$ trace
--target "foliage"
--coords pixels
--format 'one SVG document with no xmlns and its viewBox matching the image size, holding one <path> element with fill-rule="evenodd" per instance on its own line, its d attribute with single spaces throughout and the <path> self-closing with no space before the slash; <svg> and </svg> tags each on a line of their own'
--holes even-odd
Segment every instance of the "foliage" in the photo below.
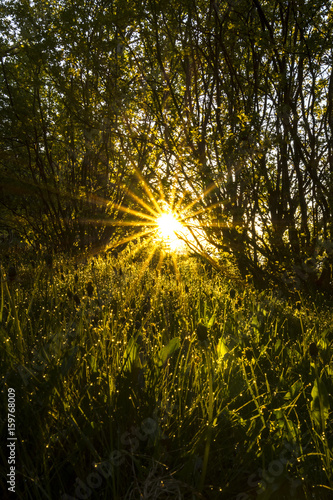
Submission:
<svg viewBox="0 0 333 500">
<path fill-rule="evenodd" d="M 4 30 L 1 49 L 2 69 L 0 80 L 2 94 L 1 107 L 2 118 L 0 135 L 1 149 L 4 153 L 1 158 L 2 218 L 26 240 L 53 248 L 73 249 L 109 241 L 115 229 L 104 222 L 111 218 L 120 220 L 121 216 L 116 208 L 124 199 L 124 186 L 131 183 L 133 168 L 127 160 L 125 129 L 130 120 L 133 73 L 124 71 L 126 57 L 122 52 L 121 39 L 129 36 L 121 5 L 106 10 L 101 2 L 82 1 L 75 4 L 67 2 L 2 3 L 3 20 L 10 17 L 11 25 Z"/>
<path fill-rule="evenodd" d="M 286 499 L 332 498 L 332 461 L 332 303 L 333 139 L 332 4 L 326 1 L 282 0 L 266 1 L 138 0 L 0 1 L 0 240 L 1 262 L 0 324 L 1 407 L 5 416 L 8 387 L 16 390 L 17 496 L 29 499 L 111 498 Z M 195 243 L 188 241 L 189 255 L 168 254 L 146 235 L 167 202 L 187 224 Z M 7 482 L 6 449 L 2 449 L 1 479 Z M 7 419 L 1 419 L 0 430 L 4 442 L 7 438 Z"/>
<path fill-rule="evenodd" d="M 308 258 L 316 255 L 318 240 L 331 240 L 332 208 L 331 204 L 332 122 L 331 118 L 332 98 L 332 69 L 331 52 L 325 41 L 332 37 L 332 9 L 326 1 L 309 3 L 278 0 L 274 2 L 189 2 L 150 3 L 150 9 L 141 25 L 142 45 L 142 60 L 148 61 L 148 68 L 140 66 L 147 75 L 154 111 L 162 125 L 165 154 L 168 170 L 178 177 L 194 194 L 207 193 L 202 202 L 203 207 L 212 209 L 197 216 L 205 229 L 208 240 L 221 250 L 234 252 L 243 276 L 250 272 L 259 282 L 264 268 L 277 277 L 296 268 Z M 148 79 L 152 66 L 158 77 Z"/>
<path fill-rule="evenodd" d="M 29 243 L 73 249 L 109 243 L 110 238 L 128 237 L 128 227 L 109 225 L 128 218 L 127 208 L 138 206 L 138 199 L 150 203 L 142 182 L 143 177 L 156 196 L 176 185 L 184 205 L 192 206 L 193 219 L 203 228 L 207 240 L 220 255 L 233 254 L 242 276 L 251 275 L 259 287 L 268 277 L 280 283 L 287 278 L 298 279 L 302 286 L 327 288 L 332 274 L 332 149 L 332 52 L 328 42 L 332 37 L 332 5 L 325 0 L 306 2 L 299 0 L 201 2 L 176 1 L 112 2 L 109 6 L 100 0 L 57 1 L 1 2 L 0 78 L 2 119 L 0 126 L 1 217 L 3 230 L 14 228 Z M 310 258 L 314 263 L 314 274 L 303 270 Z M 326 265 L 328 279 L 319 279 Z"/>
<path fill-rule="evenodd" d="M 141 493 L 146 498 L 266 498 L 290 498 L 290 491 L 298 498 L 331 498 L 333 488 L 332 451 L 332 316 L 330 306 L 319 298 L 310 304 L 300 294 L 298 306 L 272 292 L 258 293 L 248 285 L 229 283 L 218 273 L 208 275 L 201 262 L 181 257 L 175 273 L 168 265 L 157 270 L 152 263 L 146 265 L 149 254 L 134 252 L 134 246 L 115 258 L 108 253 L 86 261 L 72 261 L 65 255 L 32 268 L 27 256 L 17 256 L 15 278 L 8 276 L 8 267 L 1 269 L 1 399 L 2 415 L 6 415 L 6 399 L 9 386 L 16 390 L 16 418 L 17 454 L 16 485 L 18 497 L 33 498 L 137 498 Z M 1 484 L 6 485 L 7 459 L 2 448 Z M 7 437 L 7 421 L 2 419 L 1 438 Z"/>
</svg>

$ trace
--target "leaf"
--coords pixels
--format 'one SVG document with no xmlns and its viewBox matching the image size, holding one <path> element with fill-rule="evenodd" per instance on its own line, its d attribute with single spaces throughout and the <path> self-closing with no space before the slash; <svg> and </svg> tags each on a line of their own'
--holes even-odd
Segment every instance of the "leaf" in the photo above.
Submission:
<svg viewBox="0 0 333 500">
<path fill-rule="evenodd" d="M 161 349 L 158 354 L 159 360 L 159 361 L 158 365 L 161 366 L 165 364 L 168 359 L 172 356 L 172 354 L 180 348 L 180 341 L 179 337 L 174 337 L 174 338 L 170 340 L 168 344 Z"/>
<path fill-rule="evenodd" d="M 124 354 L 124 370 L 127 371 L 131 371 L 132 367 L 136 360 L 138 352 L 138 347 L 134 339 L 130 339 L 126 347 Z"/>
<path fill-rule="evenodd" d="M 303 386 L 302 381 L 298 380 L 291 386 L 290 391 L 287 392 L 284 397 L 285 400 L 289 400 L 295 398 L 296 395 L 301 391 L 302 387 Z"/>
<path fill-rule="evenodd" d="M 275 352 L 278 352 L 280 349 L 282 345 L 282 340 L 280 339 L 278 339 L 275 344 L 274 347 Z"/>
<path fill-rule="evenodd" d="M 324 428 L 326 424 L 326 420 L 328 419 L 329 411 L 329 398 L 328 393 L 326 387 L 324 383 L 320 378 L 316 378 L 313 388 L 311 392 L 312 399 L 311 404 L 311 409 L 312 417 L 318 427 Z"/>
<path fill-rule="evenodd" d="M 211 329 L 215 321 L 215 314 L 213 314 L 209 321 L 208 325 L 207 326 L 208 330 Z"/>
<path fill-rule="evenodd" d="M 229 351 L 229 350 L 224 342 L 222 336 L 219 340 L 217 347 L 217 353 L 219 357 L 223 358 Z"/>
<path fill-rule="evenodd" d="M 252 319 L 251 326 L 259 330 L 260 326 L 260 321 L 257 315 L 254 315 Z"/>
</svg>

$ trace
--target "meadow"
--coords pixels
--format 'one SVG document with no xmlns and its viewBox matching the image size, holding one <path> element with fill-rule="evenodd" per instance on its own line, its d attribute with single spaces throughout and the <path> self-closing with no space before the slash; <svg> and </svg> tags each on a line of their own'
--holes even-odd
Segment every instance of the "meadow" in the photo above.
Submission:
<svg viewBox="0 0 333 500">
<path fill-rule="evenodd" d="M 193 256 L 180 256 L 175 267 L 172 258 L 167 256 L 163 262 L 149 258 L 148 251 L 129 245 L 119 256 L 110 253 L 79 259 L 62 255 L 42 257 L 16 254 L 2 260 L 0 309 L 1 383 L 1 480 L 2 498 L 65 500 L 82 499 L 116 500 L 195 499 L 248 500 L 333 499 L 332 422 L 333 367 L 332 363 L 333 313 L 329 299 L 319 294 L 310 297 L 296 291 L 286 297 L 274 289 L 258 291 L 235 275 L 216 272 Z M 8 490 L 10 448 L 6 447 L 11 414 L 14 418 L 15 448 L 12 456 L 15 466 L 15 494 Z M 15 394 L 15 413 L 8 410 L 8 397 Z"/>
</svg>

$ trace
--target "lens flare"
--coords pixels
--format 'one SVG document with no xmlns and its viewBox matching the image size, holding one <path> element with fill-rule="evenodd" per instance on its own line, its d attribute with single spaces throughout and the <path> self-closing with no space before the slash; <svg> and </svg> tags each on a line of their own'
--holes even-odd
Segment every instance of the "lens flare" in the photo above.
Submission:
<svg viewBox="0 0 333 500">
<path fill-rule="evenodd" d="M 174 213 L 170 212 L 163 213 L 157 218 L 156 223 L 157 225 L 159 238 L 168 246 L 173 249 L 182 246 L 183 242 L 180 240 L 179 236 L 184 232 L 184 228 L 180 221 L 179 221 Z"/>
</svg>

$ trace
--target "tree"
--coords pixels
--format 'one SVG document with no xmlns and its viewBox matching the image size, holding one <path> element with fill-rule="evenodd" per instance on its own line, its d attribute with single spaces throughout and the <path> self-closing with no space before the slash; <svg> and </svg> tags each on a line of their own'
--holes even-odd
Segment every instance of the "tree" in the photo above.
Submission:
<svg viewBox="0 0 333 500">
<path fill-rule="evenodd" d="M 133 177 L 133 170 L 126 160 L 127 139 L 124 132 L 127 121 L 131 119 L 131 106 L 135 105 L 133 95 L 137 91 L 122 43 L 130 34 L 130 10 L 120 2 L 107 9 L 103 2 L 83 0 L 74 4 L 70 2 L 34 2 L 33 7 L 28 3 L 17 2 L 2 5 L 4 16 L 11 15 L 13 30 L 7 25 L 3 42 L 1 85 L 3 97 L 1 105 L 2 109 L 1 146 L 2 195 L 1 202 L 7 218 L 12 214 L 12 224 L 29 238 L 36 239 L 47 244 L 70 248 L 98 241 L 107 242 L 115 230 L 112 226 L 100 223 L 87 225 L 86 221 L 121 218 L 122 214 L 113 206 L 120 206 L 124 196 L 123 186 Z"/>
<path fill-rule="evenodd" d="M 148 61 L 147 68 L 140 66 L 150 84 L 151 98 L 169 156 L 168 164 L 183 186 L 187 184 L 194 193 L 210 192 L 202 201 L 202 209 L 214 207 L 207 216 L 204 212 L 197 216 L 204 225 L 208 239 L 219 250 L 232 252 L 236 257 L 242 274 L 251 273 L 255 278 L 264 269 L 282 274 L 315 255 L 319 238 L 331 239 L 332 222 L 331 188 L 332 78 L 331 74 L 332 52 L 327 43 L 332 37 L 332 8 L 328 2 L 305 2 L 280 0 L 270 3 L 253 0 L 253 2 L 167 2 L 150 2 L 149 17 L 141 26 L 142 58 Z M 149 81 L 149 73 L 157 76 Z"/>
<path fill-rule="evenodd" d="M 220 255 L 227 253 L 235 256 L 241 273 L 263 281 L 266 273 L 275 276 L 301 269 L 307 259 L 318 257 L 319 247 L 332 238 L 332 100 L 333 92 L 332 59 L 332 6 L 328 1 L 278 0 L 271 2 L 260 0 L 180 1 L 112 2 L 81 0 L 74 3 L 63 0 L 57 3 L 35 2 L 33 8 L 25 2 L 2 3 L 2 74 L 1 171 L 5 181 L 1 205 L 27 230 L 47 241 L 56 239 L 71 248 L 78 234 L 81 246 L 90 237 L 107 241 L 116 231 L 103 221 L 125 217 L 129 209 L 151 203 L 149 191 L 136 179 L 145 179 L 156 196 L 178 182 L 180 203 L 188 208 L 185 215 L 203 228 L 207 240 Z M 102 220 L 102 225 L 83 223 L 87 220 Z"/>
</svg>

